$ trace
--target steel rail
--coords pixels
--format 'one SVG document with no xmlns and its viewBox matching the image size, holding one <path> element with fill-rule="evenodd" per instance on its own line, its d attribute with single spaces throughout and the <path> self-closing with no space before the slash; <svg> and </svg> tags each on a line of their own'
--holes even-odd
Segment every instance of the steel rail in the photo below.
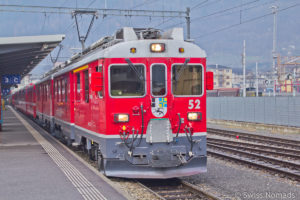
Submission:
<svg viewBox="0 0 300 200">
<path fill-rule="evenodd" d="M 300 150 L 300 141 L 290 140 L 281 138 L 265 136 L 253 134 L 246 133 L 240 132 L 232 131 L 217 129 L 207 129 L 207 132 L 212 134 L 230 137 L 236 138 L 234 137 L 239 136 L 240 139 L 244 139 L 249 141 L 260 142 L 274 145 L 275 144 L 280 146 L 284 146 L 297 149 Z"/>
<path fill-rule="evenodd" d="M 208 131 L 219 131 L 235 134 L 239 134 L 256 137 L 267 139 L 273 140 L 277 140 L 284 141 L 288 143 L 292 143 L 297 145 L 300 146 L 299 143 L 300 141 L 293 140 L 289 139 L 280 138 L 278 137 L 274 137 L 262 135 L 255 134 L 242 132 L 230 130 L 217 129 L 213 128 L 208 128 Z"/>
<path fill-rule="evenodd" d="M 237 162 L 253 166 L 255 166 L 255 167 L 267 170 L 277 173 L 281 174 L 294 180 L 300 181 L 300 174 L 288 171 L 278 168 L 269 165 L 265 165 L 244 159 L 235 157 L 235 156 L 230 155 L 219 152 L 209 150 L 206 152 L 210 155 L 215 156 L 222 158 L 223 158 Z"/>
<path fill-rule="evenodd" d="M 244 151 L 234 149 L 226 147 L 224 147 L 220 145 L 207 144 L 207 145 L 209 148 L 213 148 L 218 149 L 223 151 L 227 151 L 238 154 L 243 156 L 247 156 L 257 160 L 257 159 L 262 160 L 265 162 L 272 163 L 270 164 L 276 163 L 276 164 L 286 168 L 294 168 L 298 170 L 300 174 L 300 164 L 292 162 L 286 161 L 285 161 L 278 159 L 270 157 L 259 155 L 260 154 L 251 153 Z"/>
<path fill-rule="evenodd" d="M 300 155 L 300 151 L 299 150 L 291 149 L 284 148 L 271 146 L 262 144 L 246 143 L 247 142 L 235 141 L 228 140 L 217 138 L 207 137 L 207 141 L 213 141 L 222 143 L 231 144 L 243 145 L 255 148 L 260 148 L 273 150 L 278 152 L 278 151 L 292 154 L 296 155 Z"/>
<path fill-rule="evenodd" d="M 222 142 L 216 141 L 211 141 L 211 139 L 208 139 L 207 142 L 209 144 L 217 145 L 221 145 L 225 147 L 236 148 L 242 149 L 245 150 L 252 152 L 267 154 L 272 154 L 276 156 L 288 157 L 290 158 L 299 159 L 300 161 L 300 155 L 298 151 L 297 151 L 290 153 L 277 152 L 277 151 L 266 150 L 265 148 L 269 148 L 266 146 L 256 147 L 252 148 L 248 146 L 251 146 L 246 143 L 237 143 L 231 144 L 230 145 L 231 141 L 220 141 Z M 256 149 L 259 148 L 261 149 Z"/>
<path fill-rule="evenodd" d="M 216 197 L 216 196 L 205 191 L 195 185 L 179 179 L 153 180 L 136 180 L 138 183 L 150 192 L 160 199 L 165 200 L 170 200 L 177 199 L 175 200 L 196 199 L 203 199 L 216 200 L 220 200 L 220 198 Z"/>
</svg>

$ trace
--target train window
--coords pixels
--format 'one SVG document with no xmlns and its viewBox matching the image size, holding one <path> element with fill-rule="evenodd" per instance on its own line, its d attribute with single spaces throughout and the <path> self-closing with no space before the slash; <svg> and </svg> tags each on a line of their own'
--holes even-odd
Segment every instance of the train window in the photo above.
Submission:
<svg viewBox="0 0 300 200">
<path fill-rule="evenodd" d="M 189 65 L 185 66 L 181 65 L 173 65 L 172 72 L 172 91 L 174 95 L 190 96 L 191 95 L 202 95 L 202 66 L 198 65 Z"/>
<path fill-rule="evenodd" d="M 69 80 L 65 79 L 65 102 L 68 102 L 68 81 Z"/>
<path fill-rule="evenodd" d="M 40 91 L 39 86 L 36 87 L 37 95 L 37 99 L 39 102 L 40 98 Z"/>
<path fill-rule="evenodd" d="M 103 67 L 102 66 L 98 66 L 97 68 L 96 66 L 96 72 L 102 72 L 103 74 Z M 103 90 L 98 92 L 98 97 L 102 98 L 103 96 Z"/>
<path fill-rule="evenodd" d="M 84 94 L 85 102 L 89 102 L 89 75 L 88 70 L 87 70 L 83 72 L 84 74 Z"/>
<path fill-rule="evenodd" d="M 143 65 L 134 65 L 134 69 L 128 65 L 114 65 L 110 67 L 110 92 L 111 96 L 141 96 L 145 95 L 145 69 Z"/>
<path fill-rule="evenodd" d="M 65 87 L 64 89 L 65 86 L 63 82 L 63 80 L 61 80 L 61 102 L 64 102 L 65 97 L 64 99 L 65 91 Z"/>
<path fill-rule="evenodd" d="M 56 94 L 57 96 L 56 92 L 56 88 L 57 86 L 56 85 L 56 81 L 54 81 L 53 84 L 53 99 L 56 100 Z"/>
<path fill-rule="evenodd" d="M 56 91 L 56 101 L 59 102 L 59 93 L 58 80 L 56 82 L 56 89 L 55 87 Z"/>
<path fill-rule="evenodd" d="M 152 80 L 151 84 L 152 94 L 154 96 L 164 96 L 166 93 L 166 72 L 165 65 L 160 64 L 156 64 L 151 67 L 151 74 Z"/>
<path fill-rule="evenodd" d="M 47 85 L 47 99 L 50 99 L 50 85 Z"/>
<path fill-rule="evenodd" d="M 61 87 L 60 80 L 58 80 L 58 87 L 57 85 L 58 90 L 58 94 L 57 97 L 58 95 L 57 101 L 60 102 L 61 102 Z"/>
<path fill-rule="evenodd" d="M 44 98 L 46 102 L 47 100 L 47 85 L 44 85 Z"/>
<path fill-rule="evenodd" d="M 43 87 L 44 86 L 40 85 L 40 89 L 41 101 L 43 101 L 43 93 L 44 95 L 43 91 Z"/>
<path fill-rule="evenodd" d="M 76 100 L 79 101 L 80 101 L 80 72 L 76 74 Z"/>
</svg>

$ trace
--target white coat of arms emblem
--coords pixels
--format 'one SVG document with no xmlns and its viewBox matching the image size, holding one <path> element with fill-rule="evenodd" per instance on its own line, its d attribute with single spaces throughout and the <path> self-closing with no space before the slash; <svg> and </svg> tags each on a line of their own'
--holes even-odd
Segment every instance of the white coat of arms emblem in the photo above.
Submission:
<svg viewBox="0 0 300 200">
<path fill-rule="evenodd" d="M 167 111 L 167 98 L 152 98 L 151 108 L 152 114 L 156 117 L 164 117 L 166 115 Z"/>
</svg>

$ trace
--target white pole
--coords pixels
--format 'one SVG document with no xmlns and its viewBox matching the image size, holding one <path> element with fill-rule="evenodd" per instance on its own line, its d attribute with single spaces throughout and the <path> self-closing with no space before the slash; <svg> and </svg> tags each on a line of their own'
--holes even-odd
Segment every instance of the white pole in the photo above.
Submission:
<svg viewBox="0 0 300 200">
<path fill-rule="evenodd" d="M 277 57 L 276 52 L 276 41 L 277 25 L 277 12 L 278 6 L 275 6 L 275 5 L 271 7 L 273 15 L 274 15 L 273 22 L 273 47 L 272 51 L 273 61 L 273 67 L 272 65 L 274 72 L 274 88 L 273 95 L 276 96 L 276 75 L 278 74 L 279 76 L 279 71 L 276 73 L 276 68 L 275 64 L 276 65 L 275 61 Z M 279 77 L 278 75 L 277 78 L 279 82 Z M 277 69 L 278 70 L 280 69 Z"/>
<path fill-rule="evenodd" d="M 276 96 L 276 79 L 274 79 L 273 93 L 273 96 Z"/>
<path fill-rule="evenodd" d="M 258 97 L 258 62 L 256 62 L 256 97 Z"/>
<path fill-rule="evenodd" d="M 296 96 L 296 88 L 297 88 L 295 84 L 296 84 L 296 68 L 294 68 L 293 79 L 293 86 L 292 84 L 293 90 L 293 96 Z"/>
<path fill-rule="evenodd" d="M 216 64 L 216 69 L 217 81 L 216 80 L 217 86 L 216 84 L 217 88 L 216 89 L 220 88 L 219 87 L 219 77 L 218 68 L 218 64 Z"/>
<path fill-rule="evenodd" d="M 246 55 L 246 42 L 244 39 L 243 48 L 243 97 L 246 97 L 246 57 L 245 59 Z"/>
<path fill-rule="evenodd" d="M 274 75 L 276 78 L 276 65 L 275 61 L 277 57 L 276 52 L 276 42 L 277 26 L 277 12 L 278 6 L 272 6 L 271 9 L 272 9 L 273 17 L 273 47 L 272 52 L 273 62 L 273 66 L 272 66 L 274 71 Z M 278 71 L 277 73 L 279 73 Z"/>
</svg>

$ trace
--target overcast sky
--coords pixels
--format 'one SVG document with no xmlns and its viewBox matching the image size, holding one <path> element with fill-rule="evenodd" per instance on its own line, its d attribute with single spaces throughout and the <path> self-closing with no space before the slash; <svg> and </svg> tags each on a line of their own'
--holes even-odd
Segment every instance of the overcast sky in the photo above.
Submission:
<svg viewBox="0 0 300 200">
<path fill-rule="evenodd" d="M 106 0 L 106 8 L 131 9 L 164 10 L 176 10 L 185 11 L 187 6 L 191 8 L 191 38 L 208 53 L 208 64 L 220 64 L 232 67 L 240 67 L 243 40 L 245 39 L 247 44 L 247 65 L 252 66 L 257 61 L 267 66 L 271 63 L 272 38 L 273 24 L 273 16 L 267 14 L 271 14 L 271 5 L 278 5 L 280 10 L 278 14 L 278 41 L 277 39 L 278 51 L 283 55 L 300 55 L 300 25 L 299 0 Z M 93 8 L 105 8 L 105 0 L 32 0 L 0 0 L 0 37 L 59 34 L 66 34 L 66 39 L 62 42 L 63 48 L 61 55 L 60 53 L 59 61 L 64 61 L 74 53 L 76 48 L 82 47 L 78 41 L 75 23 L 70 14 L 42 13 L 7 12 L 3 6 L 8 4 L 21 5 L 49 6 L 64 7 Z M 86 42 L 87 46 L 103 36 L 111 35 L 118 29 L 125 26 L 142 27 L 155 27 L 163 30 L 171 28 L 175 26 L 186 28 L 185 19 L 180 18 L 129 17 L 107 16 L 108 17 L 99 16 L 93 26 L 89 37 Z M 34 71 L 34 73 L 41 73 L 43 70 L 51 68 L 52 64 L 48 56 Z M 79 19 L 80 30 L 84 34 L 90 19 L 88 16 L 84 16 Z M 55 56 L 58 50 L 57 49 L 51 54 Z"/>
</svg>

